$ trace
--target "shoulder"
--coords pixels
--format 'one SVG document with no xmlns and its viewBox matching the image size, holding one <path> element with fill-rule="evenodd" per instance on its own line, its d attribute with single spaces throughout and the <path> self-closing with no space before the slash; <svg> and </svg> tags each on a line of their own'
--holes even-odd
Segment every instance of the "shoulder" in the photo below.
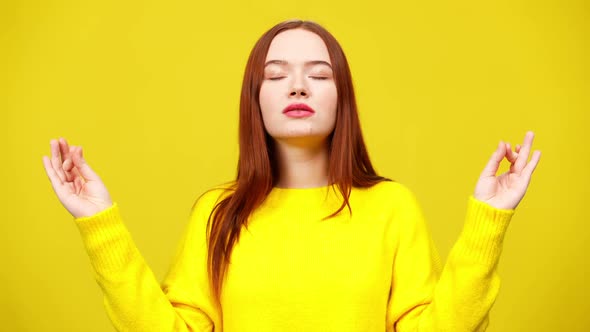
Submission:
<svg viewBox="0 0 590 332">
<path fill-rule="evenodd" d="M 411 238 L 413 233 L 420 232 L 427 232 L 427 228 L 422 209 L 414 192 L 406 185 L 396 182 L 386 181 L 388 182 L 381 182 L 370 189 L 374 191 L 372 199 L 373 202 L 377 201 L 382 208 L 381 214 L 386 217 L 387 225 L 391 226 L 392 236 L 398 236 L 396 234 L 405 234 Z"/>
<path fill-rule="evenodd" d="M 222 201 L 224 197 L 225 197 L 233 191 L 231 183 L 226 183 L 209 188 L 198 196 L 195 200 L 189 212 L 188 220 L 189 220 L 186 232 L 187 236 L 198 236 L 205 232 L 212 212 L 217 204 Z"/>
<path fill-rule="evenodd" d="M 415 219 L 421 217 L 421 207 L 414 192 L 406 185 L 395 181 L 394 181 L 383 181 L 369 188 L 364 188 L 359 191 L 356 201 L 361 208 L 371 211 L 372 214 L 378 214 L 384 216 L 391 220 L 406 219 Z"/>
<path fill-rule="evenodd" d="M 407 186 L 399 182 L 395 181 L 382 181 L 377 184 L 373 185 L 372 187 L 359 189 L 362 192 L 373 200 L 384 202 L 395 205 L 400 204 L 404 205 L 405 203 L 414 202 L 415 200 L 415 196 L 412 190 Z"/>
<path fill-rule="evenodd" d="M 191 212 L 192 214 L 199 213 L 205 213 L 209 214 L 217 203 L 221 202 L 224 198 L 230 195 L 234 192 L 235 188 L 235 182 L 231 181 L 210 188 L 201 194 L 195 201 L 192 207 Z"/>
</svg>

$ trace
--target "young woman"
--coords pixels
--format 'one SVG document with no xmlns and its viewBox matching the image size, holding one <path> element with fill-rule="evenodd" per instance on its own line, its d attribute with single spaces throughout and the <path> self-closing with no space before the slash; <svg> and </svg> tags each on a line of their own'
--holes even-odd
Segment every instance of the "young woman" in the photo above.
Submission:
<svg viewBox="0 0 590 332">
<path fill-rule="evenodd" d="M 69 146 L 63 138 L 50 141 L 52 158 L 43 157 L 44 168 L 60 201 L 75 218 L 100 285 L 109 317 L 119 331 L 340 331 L 484 331 L 488 325 L 490 309 L 497 296 L 500 280 L 496 271 L 505 233 L 515 209 L 524 195 L 541 154 L 536 150 L 528 162 L 534 133 L 528 132 L 521 147 L 500 143 L 481 174 L 473 194 L 469 198 L 464 228 L 443 267 L 415 198 L 406 186 L 377 175 L 369 160 L 361 134 L 351 76 L 344 53 L 334 37 L 315 22 L 289 21 L 280 23 L 264 34 L 253 48 L 246 67 L 240 102 L 240 154 L 237 180 L 204 193 L 193 206 L 189 223 L 169 272 L 160 286 L 138 251 L 101 179 L 84 160 L 81 147 Z M 496 177 L 500 162 L 505 158 L 511 163 L 510 171 Z"/>
</svg>

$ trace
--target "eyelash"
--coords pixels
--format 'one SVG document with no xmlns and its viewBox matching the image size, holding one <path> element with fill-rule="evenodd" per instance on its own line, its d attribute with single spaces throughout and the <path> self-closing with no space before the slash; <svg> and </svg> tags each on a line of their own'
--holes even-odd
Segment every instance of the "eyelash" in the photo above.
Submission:
<svg viewBox="0 0 590 332">
<path fill-rule="evenodd" d="M 326 80 L 329 78 L 327 77 L 322 77 L 310 76 L 310 78 L 318 80 Z M 279 80 L 285 77 L 271 77 L 273 78 L 269 78 L 269 80 L 273 80 L 274 81 Z"/>
</svg>

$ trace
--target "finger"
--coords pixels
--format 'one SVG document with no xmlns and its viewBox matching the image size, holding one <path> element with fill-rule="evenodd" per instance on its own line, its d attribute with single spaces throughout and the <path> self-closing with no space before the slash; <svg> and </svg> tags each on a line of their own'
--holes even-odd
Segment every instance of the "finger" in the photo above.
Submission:
<svg viewBox="0 0 590 332">
<path fill-rule="evenodd" d="M 75 166 L 72 159 L 70 158 L 64 162 L 64 169 L 66 169 L 65 174 L 66 176 L 66 180 L 69 182 L 73 182 L 80 178 L 83 180 L 83 178 L 79 171 Z"/>
<path fill-rule="evenodd" d="M 76 181 L 77 180 L 79 181 L 78 182 L 83 184 L 87 182 L 86 181 L 78 169 L 74 164 L 73 159 L 74 153 L 79 153 L 76 151 L 80 148 L 76 146 L 70 146 L 70 157 L 67 161 L 71 162 L 71 173 Z"/>
<path fill-rule="evenodd" d="M 64 195 L 63 191 L 64 187 L 64 183 L 63 183 L 58 175 L 53 168 L 52 164 L 48 156 L 43 156 L 42 158 L 45 170 L 48 177 L 52 185 L 52 187 L 54 191 L 58 196 L 58 197 L 62 197 Z"/>
<path fill-rule="evenodd" d="M 70 149 L 66 140 L 64 139 L 66 138 L 59 138 L 59 140 L 58 140 L 61 156 L 63 161 L 67 160 L 70 154 Z"/>
<path fill-rule="evenodd" d="M 51 151 L 52 155 L 51 160 L 52 167 L 57 175 L 61 181 L 62 182 L 66 181 L 66 177 L 63 170 L 62 166 L 62 162 L 60 158 L 60 155 L 58 143 L 55 139 L 50 141 Z"/>
<path fill-rule="evenodd" d="M 507 151 L 506 157 L 508 161 L 512 164 L 515 162 L 518 156 L 518 154 L 511 149 L 510 143 L 506 143 L 506 153 Z"/>
<path fill-rule="evenodd" d="M 79 176 L 75 178 L 74 183 L 74 188 L 76 193 L 80 193 L 82 188 L 85 183 L 85 181 L 83 177 L 81 176 Z"/>
<path fill-rule="evenodd" d="M 528 161 L 529 155 L 534 138 L 534 134 L 532 131 L 528 131 L 525 136 L 523 144 L 519 153 L 518 159 L 516 160 L 515 167 L 515 171 L 519 173 L 521 172 L 526 165 Z"/>
<path fill-rule="evenodd" d="M 498 169 L 501 162 L 506 154 L 506 148 L 504 142 L 500 141 L 496 150 L 492 155 L 486 166 L 482 172 L 480 177 L 492 177 L 496 175 Z"/>
<path fill-rule="evenodd" d="M 518 154 L 519 153 L 521 148 L 520 144 L 517 144 L 515 148 L 515 150 Z"/>
<path fill-rule="evenodd" d="M 100 177 L 94 172 L 86 162 L 83 155 L 82 147 L 78 147 L 73 155 L 73 161 L 75 166 L 76 166 L 82 177 L 89 181 L 100 181 Z"/>
<path fill-rule="evenodd" d="M 73 162 L 71 158 L 69 158 L 63 162 L 63 168 L 67 175 L 67 172 L 71 172 L 73 167 L 74 167 Z"/>
<path fill-rule="evenodd" d="M 536 168 L 541 156 L 541 151 L 537 150 L 535 150 L 532 155 L 531 159 L 525 167 L 523 171 L 525 175 L 529 178 L 533 175 L 532 174 Z"/>
<path fill-rule="evenodd" d="M 75 146 L 70 146 L 68 147 L 69 153 L 68 151 L 67 157 L 64 161 L 62 165 L 66 178 L 67 182 L 73 182 L 75 178 L 78 174 L 74 166 L 72 158 L 72 153 L 75 148 Z"/>
<path fill-rule="evenodd" d="M 67 171 L 73 171 L 71 170 L 75 168 L 72 158 L 73 154 L 76 148 L 76 146 L 69 146 L 69 149 L 68 158 L 64 161 L 63 166 L 64 170 Z"/>
<path fill-rule="evenodd" d="M 73 163 L 71 160 L 71 152 L 73 147 L 69 146 L 65 138 L 61 138 L 58 140 L 63 162 L 62 166 L 67 181 L 72 182 L 75 177 L 75 173 L 71 172 L 71 168 L 73 167 Z"/>
</svg>

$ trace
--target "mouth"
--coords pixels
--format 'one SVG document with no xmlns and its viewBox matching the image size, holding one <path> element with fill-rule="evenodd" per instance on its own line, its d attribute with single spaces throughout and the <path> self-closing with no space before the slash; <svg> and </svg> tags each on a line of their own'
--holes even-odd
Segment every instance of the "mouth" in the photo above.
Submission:
<svg viewBox="0 0 590 332">
<path fill-rule="evenodd" d="M 307 117 L 313 115 L 315 112 L 312 108 L 307 105 L 303 103 L 296 103 L 288 106 L 283 110 L 283 114 L 287 115 L 287 116 L 296 118 Z"/>
</svg>

